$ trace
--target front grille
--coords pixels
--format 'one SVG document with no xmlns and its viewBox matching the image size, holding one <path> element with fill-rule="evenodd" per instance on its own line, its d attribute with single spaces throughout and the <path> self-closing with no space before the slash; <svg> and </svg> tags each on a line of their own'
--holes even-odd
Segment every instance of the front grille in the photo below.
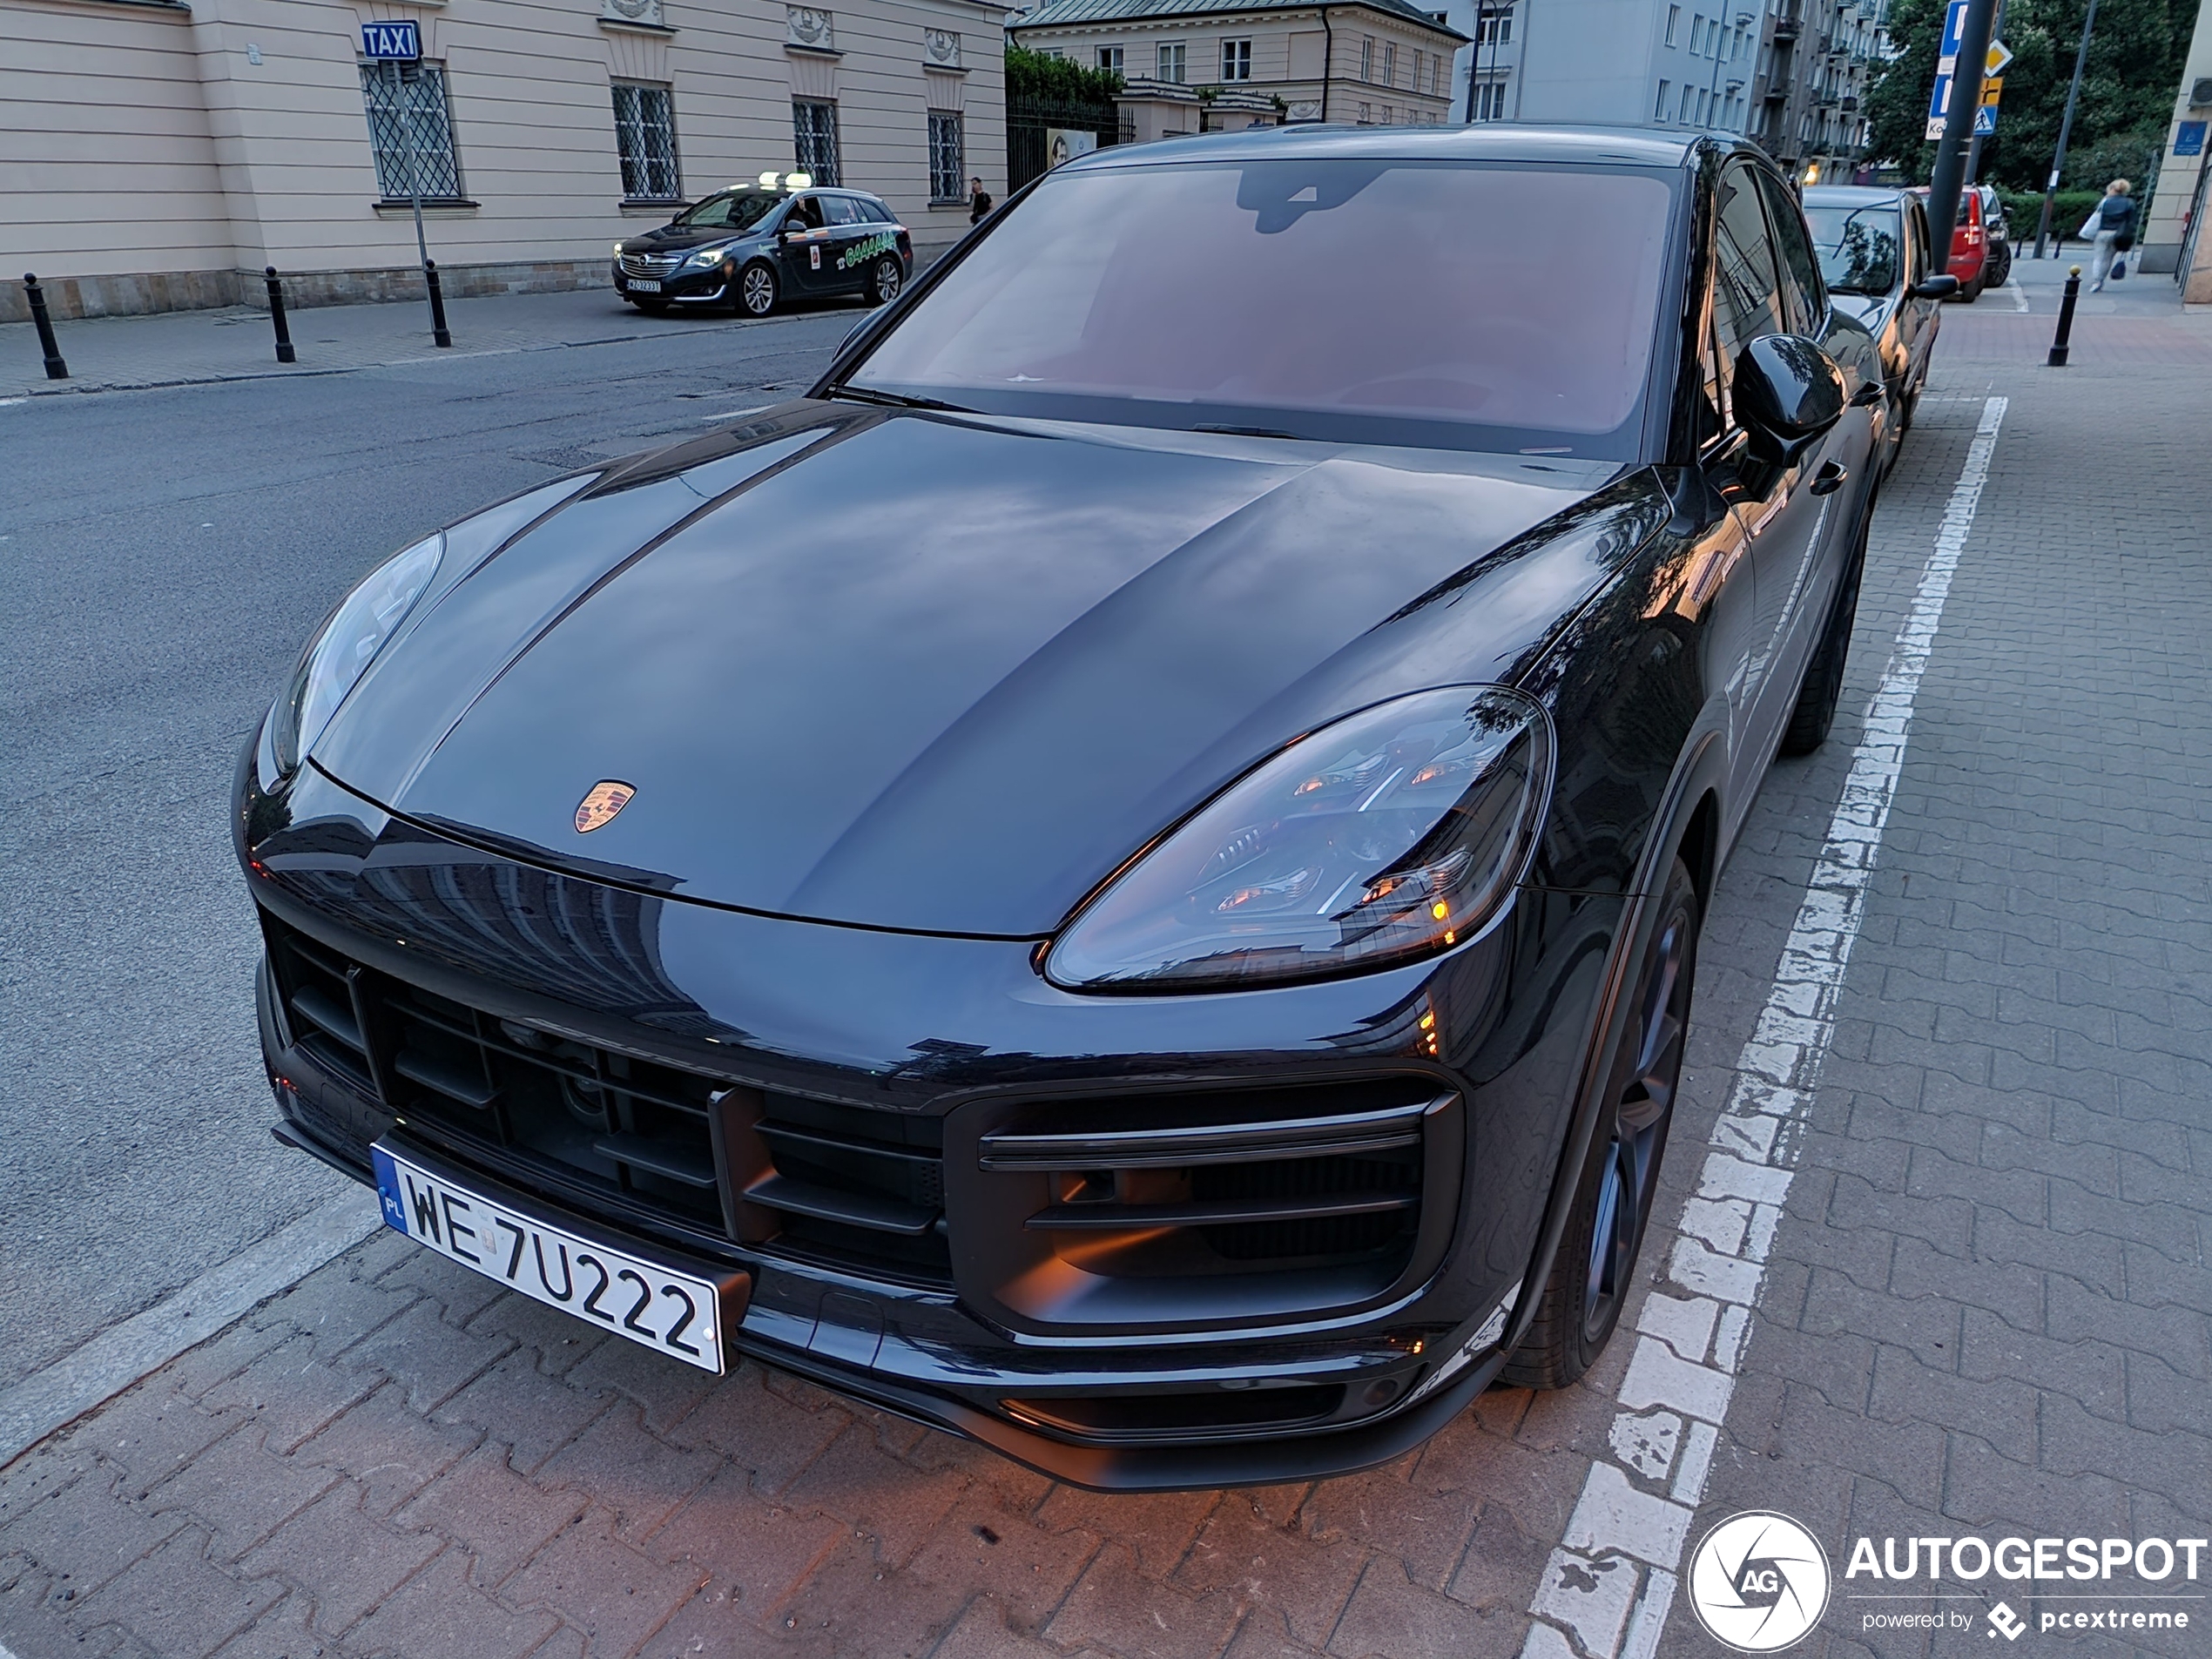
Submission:
<svg viewBox="0 0 2212 1659">
<path fill-rule="evenodd" d="M 667 277 L 678 270 L 686 257 L 685 253 L 658 254 L 624 253 L 619 258 L 619 266 L 625 276 L 636 278 L 656 279 Z"/>
<path fill-rule="evenodd" d="M 525 1187 L 636 1220 L 667 1220 L 766 1250 L 901 1283 L 949 1287 L 938 1121 L 759 1091 L 692 1070 L 620 1053 L 523 1022 L 502 1018 L 374 971 L 271 918 L 268 926 L 272 974 L 296 1045 L 325 1070 L 381 1103 L 409 1130 Z"/>
<path fill-rule="evenodd" d="M 1155 1092 L 961 1109 L 947 1157 L 947 1176 L 962 1184 L 963 1278 L 990 1283 L 1015 1321 L 1049 1327 L 1252 1320 L 1307 1314 L 1373 1300 L 1432 1265 L 1452 1217 L 1461 1143 L 1456 1099 L 1423 1076 L 1330 1083 Z M 1001 1238 L 969 1225 L 971 1214 L 1001 1218 Z"/>
</svg>

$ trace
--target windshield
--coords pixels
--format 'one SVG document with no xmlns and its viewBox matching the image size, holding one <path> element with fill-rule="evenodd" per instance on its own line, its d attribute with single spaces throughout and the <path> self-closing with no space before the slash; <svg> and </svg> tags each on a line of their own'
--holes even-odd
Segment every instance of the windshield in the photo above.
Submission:
<svg viewBox="0 0 2212 1659">
<path fill-rule="evenodd" d="M 1089 168 L 1049 177 L 944 277 L 847 377 L 854 388 L 995 413 L 1185 428 L 1229 427 L 1295 436 L 1629 459 L 1640 448 L 1639 413 L 1656 336 L 1675 184 L 1668 173 L 1291 157 L 1254 161 Z"/>
<path fill-rule="evenodd" d="M 1901 233 L 1899 212 L 1893 205 L 1885 204 L 1854 209 L 1807 204 L 1804 213 L 1811 229 L 1824 280 L 1831 291 L 1866 294 L 1885 294 L 1895 286 L 1899 272 Z"/>
<path fill-rule="evenodd" d="M 677 226 L 686 229 L 749 229 L 772 211 L 786 198 L 779 193 L 762 191 L 750 191 L 733 193 L 721 193 L 699 203 L 672 221 Z"/>
</svg>

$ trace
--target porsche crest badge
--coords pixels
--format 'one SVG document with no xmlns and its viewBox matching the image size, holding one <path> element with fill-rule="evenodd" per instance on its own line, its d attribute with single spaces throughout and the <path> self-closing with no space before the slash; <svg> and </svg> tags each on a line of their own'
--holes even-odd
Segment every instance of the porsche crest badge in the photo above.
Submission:
<svg viewBox="0 0 2212 1659">
<path fill-rule="evenodd" d="M 619 781 L 604 780 L 592 786 L 576 809 L 574 822 L 577 833 L 588 833 L 605 825 L 621 812 L 636 792 L 632 786 Z"/>
</svg>

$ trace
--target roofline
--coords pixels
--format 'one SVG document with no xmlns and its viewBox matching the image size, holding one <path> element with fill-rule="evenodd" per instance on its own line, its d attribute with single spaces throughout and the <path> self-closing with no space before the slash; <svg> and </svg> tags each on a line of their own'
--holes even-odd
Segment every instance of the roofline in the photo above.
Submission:
<svg viewBox="0 0 2212 1659">
<path fill-rule="evenodd" d="M 1473 37 L 1423 13 L 1415 17 L 1377 0 L 1306 0 L 1296 4 L 1269 4 L 1252 0 L 1220 0 L 1219 3 L 1205 5 L 1193 10 L 1093 18 L 1042 24 L 1031 21 L 1008 22 L 1006 26 L 1009 35 L 1028 29 L 1076 30 L 1096 24 L 1146 23 L 1247 15 L 1269 16 L 1308 10 L 1324 16 L 1334 9 L 1366 10 L 1403 24 L 1419 27 L 1462 44 L 1472 44 Z M 1405 0 L 1414 12 L 1420 9 Z M 1045 6 L 1055 0 L 1044 0 Z"/>
</svg>

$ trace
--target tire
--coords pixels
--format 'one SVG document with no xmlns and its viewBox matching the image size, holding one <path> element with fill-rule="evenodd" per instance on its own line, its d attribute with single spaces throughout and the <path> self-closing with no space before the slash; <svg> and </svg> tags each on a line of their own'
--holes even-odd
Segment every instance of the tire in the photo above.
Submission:
<svg viewBox="0 0 2212 1659">
<path fill-rule="evenodd" d="M 1833 600 L 1824 631 L 1807 664 L 1797 701 L 1778 748 L 1781 755 L 1793 757 L 1806 755 L 1821 746 L 1829 734 L 1839 697 L 1855 617 L 1872 506 L 1871 500 L 1860 520 L 1851 555 Z"/>
<path fill-rule="evenodd" d="M 904 272 L 902 263 L 894 257 L 887 255 L 876 260 L 869 270 L 867 284 L 867 297 L 873 305 L 883 305 L 895 300 L 903 288 Z"/>
<path fill-rule="evenodd" d="M 1502 1370 L 1501 1380 L 1513 1386 L 1554 1389 L 1574 1384 L 1597 1360 L 1616 1325 L 1630 1290 L 1654 1199 L 1683 1063 L 1702 908 L 1689 870 L 1676 856 L 1660 894 L 1657 921 L 1619 1016 L 1626 1022 L 1611 1062 L 1602 1113 L 1561 1245 L 1528 1333 Z"/>
<path fill-rule="evenodd" d="M 772 312 L 779 299 L 779 286 L 773 268 L 761 260 L 746 265 L 738 277 L 738 306 L 745 314 L 756 318 L 765 317 Z"/>
<path fill-rule="evenodd" d="M 1973 281 L 1964 284 L 1958 292 L 1957 297 L 1959 302 L 1971 305 L 1976 302 L 1983 291 L 1983 282 L 1978 278 Z"/>
</svg>

